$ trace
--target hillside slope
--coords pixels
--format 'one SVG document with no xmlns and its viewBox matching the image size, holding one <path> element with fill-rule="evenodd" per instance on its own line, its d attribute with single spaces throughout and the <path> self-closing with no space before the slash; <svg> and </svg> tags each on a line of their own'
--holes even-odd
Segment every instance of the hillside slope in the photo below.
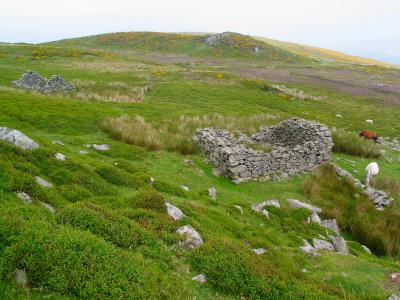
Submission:
<svg viewBox="0 0 400 300">
<path fill-rule="evenodd" d="M 304 68 L 283 63 L 268 67 L 259 60 L 253 60 L 263 71 L 274 70 L 273 80 L 266 80 L 256 72 L 251 80 L 244 74 L 250 64 L 234 54 L 234 48 L 225 50 L 231 55 L 229 61 L 214 61 L 216 55 L 192 64 L 192 57 L 181 64 L 164 59 L 166 52 L 189 53 L 197 43 L 180 37 L 170 44 L 162 42 L 169 36 L 153 37 L 146 43 L 147 34 L 139 34 L 141 45 L 131 44 L 131 38 L 103 42 L 94 37 L 59 42 L 53 45 L 0 45 L 0 126 L 18 130 L 36 142 L 40 148 L 25 150 L 0 140 L 0 299 L 356 299 L 386 299 L 392 294 L 400 294 L 400 283 L 396 276 L 400 269 L 400 158 L 395 139 L 400 131 L 400 111 L 397 106 L 371 94 L 355 96 L 334 86 L 324 87 L 318 81 L 300 84 L 277 74 L 298 72 L 304 77 Z M 379 164 L 380 172 L 376 178 L 377 187 L 387 190 L 394 199 L 394 203 L 383 211 L 376 210 L 374 203 L 347 179 L 337 176 L 331 165 L 284 180 L 250 181 L 236 185 L 215 170 L 194 145 L 192 138 L 197 128 L 214 126 L 228 129 L 235 134 L 253 134 L 261 125 L 273 125 L 293 116 L 324 124 L 333 132 L 337 128 L 341 147 L 334 150 L 332 162 L 364 181 L 365 166 L 373 160 Z M 397 71 L 379 67 L 319 65 L 312 63 L 307 70 L 314 77 L 328 74 L 360 81 L 386 82 L 396 85 L 400 77 Z M 338 233 L 315 222 L 308 222 L 311 213 L 307 208 L 293 209 L 286 199 L 296 199 L 321 208 L 321 220 L 335 219 L 347 244 L 349 256 L 332 250 L 303 253 L 304 240 L 312 244 L 315 238 L 327 242 Z M 48 78 L 57 73 L 76 86 L 76 90 L 47 94 L 15 88 L 12 83 L 28 70 L 33 70 Z M 189 224 L 202 237 L 203 245 L 191 249 L 177 230 Z M 356 133 L 364 129 L 370 129 L 387 138 L 382 146 L 360 139 Z M 255 211 L 252 205 L 278 199 L 281 207 L 265 206 L 267 213 Z M 176 220 L 168 214 L 166 202 L 180 209 L 185 216 Z M 368 155 L 360 156 L 353 144 L 361 145 Z M 207 283 L 191 280 L 201 274 L 206 275 Z M 253 55 L 250 48 L 243 46 L 240 51 Z M 161 50 L 156 50 L 154 39 L 159 40 Z M 210 197 L 210 191 L 216 192 L 216 197 Z"/>
<path fill-rule="evenodd" d="M 255 39 L 262 41 L 266 43 L 288 51 L 292 53 L 302 56 L 308 57 L 323 62 L 350 63 L 354 64 L 367 65 L 390 66 L 390 64 L 375 60 L 346 54 L 337 51 L 316 47 L 287 42 L 261 37 L 254 36 Z"/>
</svg>

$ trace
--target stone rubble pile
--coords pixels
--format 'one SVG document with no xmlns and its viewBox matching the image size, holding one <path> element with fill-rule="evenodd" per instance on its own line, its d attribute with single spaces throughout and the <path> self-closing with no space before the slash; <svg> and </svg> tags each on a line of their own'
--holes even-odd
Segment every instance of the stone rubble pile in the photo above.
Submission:
<svg viewBox="0 0 400 300">
<path fill-rule="evenodd" d="M 194 142 L 198 145 L 201 151 L 214 166 L 222 173 L 237 183 L 253 179 L 270 179 L 271 175 L 275 179 L 285 179 L 291 176 L 307 171 L 311 170 L 322 163 L 331 160 L 331 156 L 333 144 L 331 136 L 328 128 L 316 123 L 301 119 L 294 118 L 286 120 L 275 126 L 267 127 L 261 127 L 259 132 L 248 138 L 247 142 L 267 145 L 272 148 L 271 152 L 264 152 L 251 149 L 242 143 L 226 130 L 215 128 L 206 128 L 198 129 L 193 138 Z"/>
<path fill-rule="evenodd" d="M 17 88 L 38 91 L 42 93 L 60 92 L 65 91 L 74 90 L 75 86 L 71 83 L 65 82 L 63 77 L 59 75 L 54 75 L 48 80 L 36 72 L 32 71 L 29 71 L 21 75 L 19 79 L 12 82 L 12 85 Z"/>
</svg>

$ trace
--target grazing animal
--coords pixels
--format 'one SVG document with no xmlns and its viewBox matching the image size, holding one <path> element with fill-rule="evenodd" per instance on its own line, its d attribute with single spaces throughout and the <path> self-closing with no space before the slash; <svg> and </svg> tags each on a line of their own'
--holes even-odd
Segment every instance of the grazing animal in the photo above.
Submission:
<svg viewBox="0 0 400 300">
<path fill-rule="evenodd" d="M 378 142 L 379 138 L 379 137 L 375 132 L 367 130 L 364 130 L 359 133 L 360 138 L 361 137 L 363 137 L 367 139 L 371 139 L 375 141 L 373 142 Z"/>
<path fill-rule="evenodd" d="M 373 120 L 369 119 L 368 119 L 364 121 L 371 124 L 373 124 Z"/>
<path fill-rule="evenodd" d="M 369 186 L 371 182 L 373 177 L 377 175 L 379 172 L 379 168 L 377 163 L 375 162 L 370 162 L 372 163 L 368 164 L 365 170 L 367 172 L 366 177 L 366 178 L 365 182 L 367 186 Z"/>
</svg>

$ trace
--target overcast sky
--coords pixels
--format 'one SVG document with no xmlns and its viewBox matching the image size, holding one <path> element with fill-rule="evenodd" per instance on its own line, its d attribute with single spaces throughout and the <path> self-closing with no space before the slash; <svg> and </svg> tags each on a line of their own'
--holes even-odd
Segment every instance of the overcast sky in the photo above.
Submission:
<svg viewBox="0 0 400 300">
<path fill-rule="evenodd" d="M 101 33 L 121 31 L 209 32 L 231 31 L 317 46 L 357 54 L 375 56 L 400 58 L 400 0 L 235 0 L 115 0 L 109 1 L 93 0 L 0 0 L 0 42 L 42 42 Z"/>
</svg>

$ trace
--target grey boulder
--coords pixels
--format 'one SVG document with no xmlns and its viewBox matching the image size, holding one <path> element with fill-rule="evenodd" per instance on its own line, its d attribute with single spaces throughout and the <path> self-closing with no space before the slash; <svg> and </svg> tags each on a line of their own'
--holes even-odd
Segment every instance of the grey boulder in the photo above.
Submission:
<svg viewBox="0 0 400 300">
<path fill-rule="evenodd" d="M 185 215 L 179 208 L 167 202 L 165 204 L 166 206 L 168 215 L 171 217 L 175 220 L 181 220 Z"/>
<path fill-rule="evenodd" d="M 177 233 L 181 235 L 186 237 L 186 239 L 183 243 L 184 246 L 190 249 L 193 249 L 199 246 L 204 243 L 203 242 L 202 238 L 200 235 L 193 227 L 189 225 L 185 225 L 185 226 L 180 227 L 177 229 Z"/>
<path fill-rule="evenodd" d="M 19 131 L 15 129 L 11 129 L 6 127 L 0 127 L 0 140 L 4 141 L 10 144 L 25 150 L 34 150 L 38 148 L 40 147 L 37 143 L 27 136 Z"/>
<path fill-rule="evenodd" d="M 302 202 L 296 199 L 287 199 L 287 201 L 290 207 L 294 209 L 303 208 L 305 208 L 311 211 L 313 211 L 317 213 L 321 213 L 322 211 L 322 209 L 318 207 L 313 206 L 307 203 Z"/>
<path fill-rule="evenodd" d="M 334 246 L 330 243 L 326 241 L 319 239 L 315 239 L 314 237 L 313 241 L 313 245 L 316 250 L 320 250 L 333 251 L 335 250 Z"/>
</svg>

